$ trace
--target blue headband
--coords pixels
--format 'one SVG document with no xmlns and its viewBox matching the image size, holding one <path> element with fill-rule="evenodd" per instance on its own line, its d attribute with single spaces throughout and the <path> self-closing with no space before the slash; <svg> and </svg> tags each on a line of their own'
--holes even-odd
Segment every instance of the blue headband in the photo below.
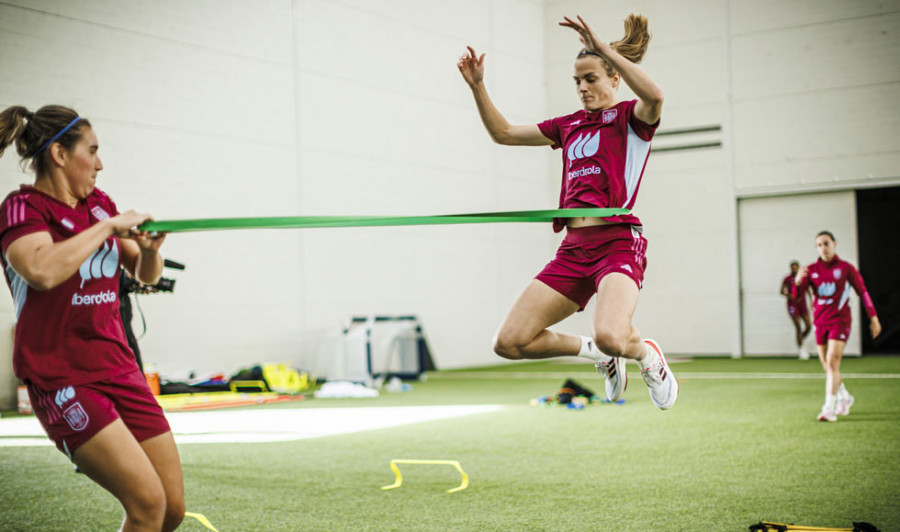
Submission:
<svg viewBox="0 0 900 532">
<path fill-rule="evenodd" d="M 32 157 L 32 158 L 36 157 L 45 149 L 55 141 L 73 126 L 82 118 L 80 117 L 76 117 L 66 126 L 36 151 Z"/>
</svg>

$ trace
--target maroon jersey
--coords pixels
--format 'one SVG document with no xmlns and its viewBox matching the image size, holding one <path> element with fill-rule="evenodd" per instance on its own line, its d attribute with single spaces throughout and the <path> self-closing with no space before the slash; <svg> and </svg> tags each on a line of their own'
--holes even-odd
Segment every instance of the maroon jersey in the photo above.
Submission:
<svg viewBox="0 0 900 532">
<path fill-rule="evenodd" d="M 50 290 L 41 291 L 29 286 L 6 261 L 7 247 L 16 239 L 35 232 L 48 232 L 55 243 L 70 238 L 101 220 L 118 214 L 117 208 L 108 196 L 96 188 L 74 208 L 24 184 L 20 189 L 9 194 L 0 207 L 0 246 L 5 276 L 14 300 L 17 319 L 14 342 L 13 365 L 15 374 L 24 381 L 29 381 L 46 390 L 103 380 L 134 370 L 136 362 L 127 344 L 119 311 L 118 286 L 121 245 L 117 237 L 110 237 L 88 257 L 73 276 Z"/>
<path fill-rule="evenodd" d="M 799 285 L 793 285 L 793 295 L 803 294 L 811 287 L 813 292 L 814 310 L 814 322 L 817 327 L 835 323 L 850 325 L 851 321 L 851 313 L 848 303 L 851 287 L 856 291 L 863 303 L 869 318 L 876 316 L 876 311 L 861 276 L 854 266 L 835 255 L 831 261 L 827 262 L 820 259 L 808 266 L 808 274 Z"/>
<path fill-rule="evenodd" d="M 782 284 L 782 288 L 787 294 L 787 306 L 789 310 L 792 308 L 803 314 L 808 314 L 807 297 L 807 292 L 801 292 L 796 298 L 793 293 L 793 287 L 795 280 L 795 275 L 788 274 L 783 280 Z"/>
<path fill-rule="evenodd" d="M 648 125 L 633 115 L 637 100 L 619 102 L 609 109 L 592 112 L 580 110 L 572 114 L 547 120 L 538 124 L 541 133 L 553 142 L 553 149 L 563 148 L 563 172 L 559 204 L 559 208 L 633 208 L 650 149 L 650 142 L 659 124 Z M 604 218 L 610 222 L 642 225 L 637 217 L 631 214 Z M 565 220 L 557 218 L 554 222 L 554 231 L 559 232 L 565 225 Z"/>
</svg>

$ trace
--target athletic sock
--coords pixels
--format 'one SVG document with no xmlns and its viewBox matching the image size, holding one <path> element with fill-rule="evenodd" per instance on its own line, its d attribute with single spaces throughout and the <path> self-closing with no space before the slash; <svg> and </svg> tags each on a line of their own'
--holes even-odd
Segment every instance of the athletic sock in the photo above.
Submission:
<svg viewBox="0 0 900 532">
<path fill-rule="evenodd" d="M 613 359 L 611 357 L 607 356 L 597 348 L 593 339 L 585 336 L 580 336 L 581 342 L 581 347 L 577 356 L 588 358 L 596 362 L 607 362 Z"/>
<path fill-rule="evenodd" d="M 828 394 L 830 395 L 826 395 L 825 407 L 829 410 L 834 410 L 836 406 L 837 400 L 837 395 L 832 395 Z"/>
<path fill-rule="evenodd" d="M 842 382 L 837 392 L 837 396 L 839 400 L 841 400 L 845 399 L 850 395 L 849 393 Z"/>
<path fill-rule="evenodd" d="M 636 361 L 642 371 L 650 367 L 657 361 L 658 357 L 656 351 L 649 346 L 645 344 L 646 352 L 645 357 L 641 360 Z"/>
</svg>

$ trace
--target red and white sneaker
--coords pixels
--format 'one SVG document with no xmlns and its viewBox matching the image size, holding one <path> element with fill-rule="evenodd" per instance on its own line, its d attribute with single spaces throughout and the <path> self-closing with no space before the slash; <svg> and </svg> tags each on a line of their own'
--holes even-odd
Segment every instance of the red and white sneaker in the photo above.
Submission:
<svg viewBox="0 0 900 532">
<path fill-rule="evenodd" d="M 837 421 L 837 416 L 836 418 L 835 410 L 828 408 L 824 405 L 821 411 L 817 418 L 818 421 L 827 422 L 833 422 Z"/>
<path fill-rule="evenodd" d="M 627 387 L 626 363 L 624 358 L 620 357 L 609 357 L 609 360 L 605 362 L 601 361 L 595 363 L 595 367 L 600 375 L 604 376 L 605 382 L 606 399 L 610 402 L 615 402 L 620 400 Z"/>
<path fill-rule="evenodd" d="M 835 410 L 835 414 L 838 416 L 844 416 L 850 414 L 850 409 L 854 402 L 853 396 L 848 394 L 845 398 L 838 400 Z"/>
<path fill-rule="evenodd" d="M 658 344 L 653 339 L 645 339 L 644 342 L 652 352 L 658 355 L 657 360 L 642 369 L 641 374 L 648 386 L 651 400 L 658 409 L 665 410 L 671 408 L 677 399 L 679 388 L 677 380 L 668 365 L 664 355 Z"/>
</svg>

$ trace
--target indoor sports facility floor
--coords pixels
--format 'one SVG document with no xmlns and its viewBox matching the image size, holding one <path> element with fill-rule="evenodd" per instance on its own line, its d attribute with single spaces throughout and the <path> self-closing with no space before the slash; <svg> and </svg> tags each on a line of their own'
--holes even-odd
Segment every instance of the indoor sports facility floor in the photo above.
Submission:
<svg viewBox="0 0 900 532">
<path fill-rule="evenodd" d="M 886 532 L 900 527 L 900 357 L 846 358 L 842 366 L 848 388 L 857 400 L 850 415 L 834 423 L 816 423 L 824 380 L 818 361 L 775 359 L 706 359 L 670 361 L 682 387 L 674 409 L 662 413 L 652 406 L 636 366 L 630 365 L 625 405 L 596 404 L 579 411 L 555 405 L 530 407 L 530 399 L 555 393 L 568 377 L 598 392 L 604 385 L 590 364 L 539 362 L 429 373 L 427 381 L 413 383 L 413 391 L 367 399 L 321 399 L 220 411 L 171 414 L 183 463 L 188 511 L 204 514 L 220 532 L 261 530 L 336 531 L 547 531 L 570 530 L 633 531 L 746 531 L 751 524 L 767 521 L 825 527 L 849 527 L 862 520 Z M 6 411 L 0 419 L 0 531 L 112 529 L 121 519 L 121 507 L 108 493 L 73 470 L 64 456 L 48 445 L 29 445 L 38 440 L 20 427 L 28 419 Z M 441 465 L 404 465 L 402 487 L 385 492 L 379 488 L 395 481 L 388 463 L 393 459 L 457 460 L 470 478 L 469 488 L 453 494 L 444 491 L 460 484 L 459 472 Z M 198 521 L 187 518 L 179 530 L 206 531 Z"/>
</svg>

